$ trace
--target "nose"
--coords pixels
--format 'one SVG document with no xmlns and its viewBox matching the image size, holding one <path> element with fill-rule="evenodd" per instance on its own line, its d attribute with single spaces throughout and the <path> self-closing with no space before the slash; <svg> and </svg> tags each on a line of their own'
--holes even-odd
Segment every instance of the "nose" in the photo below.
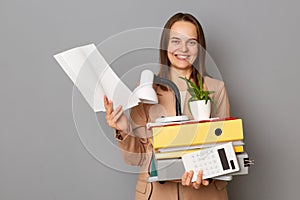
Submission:
<svg viewBox="0 0 300 200">
<path fill-rule="evenodd" d="M 187 52 L 188 50 L 187 44 L 183 42 L 180 47 L 180 50 L 183 52 Z"/>
</svg>

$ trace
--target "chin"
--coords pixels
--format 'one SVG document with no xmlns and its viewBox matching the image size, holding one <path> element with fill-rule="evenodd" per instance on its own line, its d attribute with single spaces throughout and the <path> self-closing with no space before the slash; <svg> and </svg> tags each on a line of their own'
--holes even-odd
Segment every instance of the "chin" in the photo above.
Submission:
<svg viewBox="0 0 300 200">
<path fill-rule="evenodd" d="M 183 70 L 186 69 L 187 70 L 191 68 L 193 66 L 190 64 L 188 64 L 184 63 L 186 64 L 180 63 L 175 63 L 171 65 L 173 66 L 171 67 L 175 67 L 174 68 Z"/>
</svg>

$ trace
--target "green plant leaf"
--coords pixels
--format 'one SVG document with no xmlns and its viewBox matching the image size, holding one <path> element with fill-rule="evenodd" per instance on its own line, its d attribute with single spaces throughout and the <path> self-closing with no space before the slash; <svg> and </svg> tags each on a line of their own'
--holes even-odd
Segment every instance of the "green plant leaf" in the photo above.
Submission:
<svg viewBox="0 0 300 200">
<path fill-rule="evenodd" d="M 189 90 L 187 90 L 193 98 L 197 98 L 199 95 L 199 91 L 196 84 L 191 81 L 185 77 L 178 77 L 182 79 L 186 82 L 188 89 Z"/>
<path fill-rule="evenodd" d="M 203 81 L 201 75 L 198 74 L 197 76 L 198 78 L 199 88 L 196 84 L 185 77 L 178 77 L 182 79 L 186 82 L 188 88 L 187 90 L 190 94 L 192 98 L 192 100 L 205 100 L 206 102 L 211 99 L 208 95 L 214 93 L 214 91 L 205 91 L 203 88 Z"/>
<path fill-rule="evenodd" d="M 202 77 L 201 78 L 200 74 L 197 75 L 199 87 L 200 88 L 200 92 L 204 91 L 203 90 L 203 86 Z"/>
<path fill-rule="evenodd" d="M 194 92 L 193 88 L 188 88 L 187 90 L 193 98 L 193 96 L 196 96 L 195 91 Z"/>
</svg>

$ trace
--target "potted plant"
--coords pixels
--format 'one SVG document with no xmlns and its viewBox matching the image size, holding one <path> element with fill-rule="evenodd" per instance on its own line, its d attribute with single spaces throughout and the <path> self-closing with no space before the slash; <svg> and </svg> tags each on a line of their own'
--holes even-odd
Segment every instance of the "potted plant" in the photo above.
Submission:
<svg viewBox="0 0 300 200">
<path fill-rule="evenodd" d="M 188 107 L 190 112 L 196 121 L 197 120 L 201 120 L 210 119 L 211 107 L 212 104 L 214 108 L 214 102 L 213 100 L 209 95 L 215 92 L 213 91 L 208 91 L 204 90 L 203 82 L 202 78 L 199 74 L 197 75 L 199 88 L 196 84 L 185 77 L 179 77 L 182 79 L 186 82 L 188 88 L 187 90 L 191 96 L 188 101 Z"/>
</svg>

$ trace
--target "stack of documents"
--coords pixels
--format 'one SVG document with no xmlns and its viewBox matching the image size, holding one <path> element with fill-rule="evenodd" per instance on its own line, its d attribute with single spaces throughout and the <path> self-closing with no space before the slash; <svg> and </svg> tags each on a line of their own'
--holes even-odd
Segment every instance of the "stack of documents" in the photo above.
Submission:
<svg viewBox="0 0 300 200">
<path fill-rule="evenodd" d="M 237 155 L 244 153 L 243 131 L 242 120 L 237 118 L 227 118 L 223 119 L 216 119 L 201 121 L 187 121 L 172 123 L 151 123 L 147 124 L 148 129 L 152 130 L 153 137 L 152 141 L 154 152 L 154 164 L 156 165 L 157 175 L 157 180 L 169 180 L 180 179 L 184 172 L 185 171 L 181 160 L 181 157 L 185 154 L 197 151 L 202 149 L 211 147 L 229 142 L 232 142 L 234 150 Z"/>
</svg>

